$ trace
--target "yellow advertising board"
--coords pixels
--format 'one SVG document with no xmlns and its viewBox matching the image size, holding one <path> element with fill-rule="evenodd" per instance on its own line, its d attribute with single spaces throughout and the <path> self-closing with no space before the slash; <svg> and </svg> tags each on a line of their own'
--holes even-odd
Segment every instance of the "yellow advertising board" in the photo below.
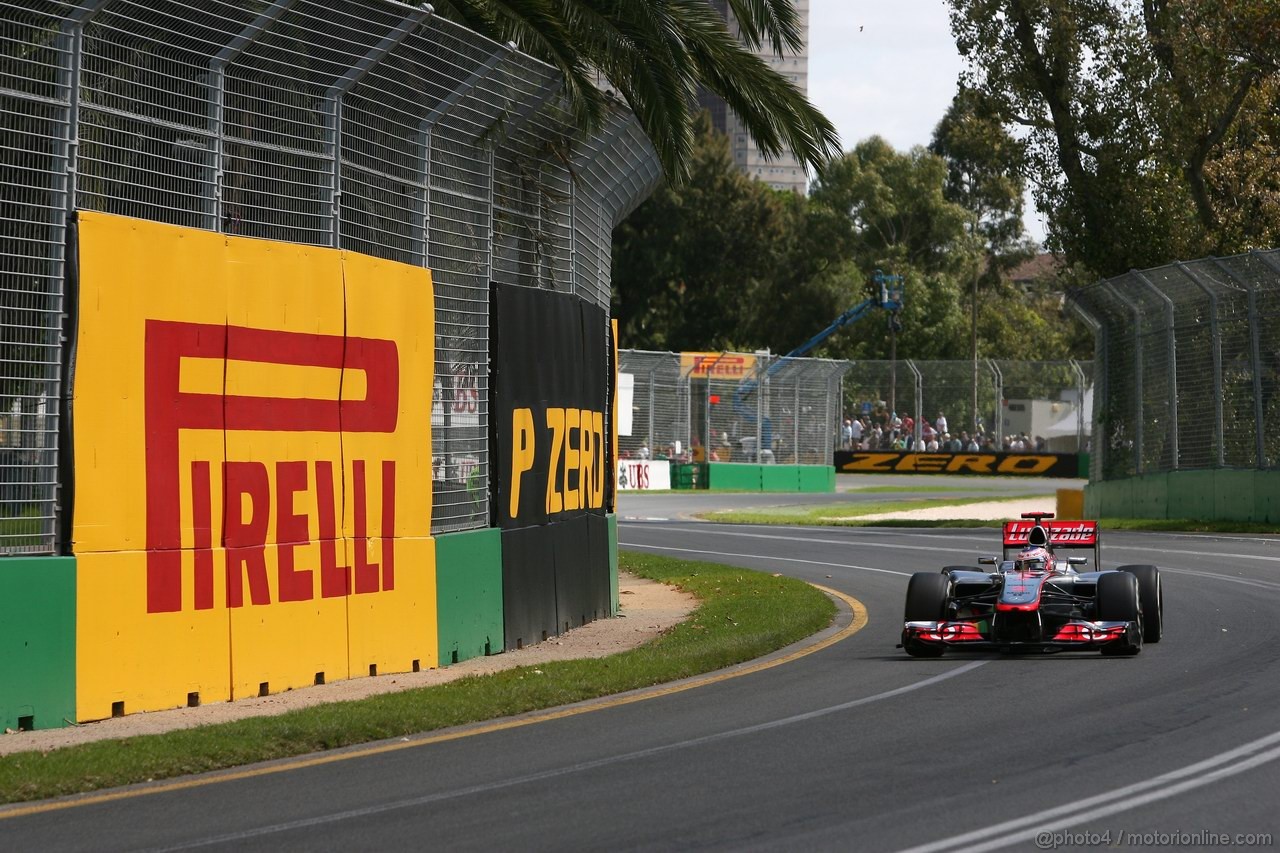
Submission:
<svg viewBox="0 0 1280 853">
<path fill-rule="evenodd" d="M 204 703 L 230 700 L 230 615 L 227 609 L 195 609 L 195 591 L 188 585 L 183 610 L 147 614 L 137 599 L 144 592 L 148 553 L 144 551 L 86 552 L 76 556 L 76 644 L 77 666 L 76 717 L 79 722 L 109 718 L 113 715 L 177 707 L 193 701 Z M 211 594 L 221 596 L 224 591 L 222 574 L 210 572 Z M 181 552 L 185 571 L 193 571 L 194 550 Z M 221 549 L 212 549 L 209 559 L 221 561 Z"/>
<path fill-rule="evenodd" d="M 351 677 L 438 667 L 439 663 L 435 539 L 428 537 L 407 537 L 385 540 L 370 546 L 369 562 L 387 561 L 389 545 L 394 549 L 396 596 L 354 594 L 347 599 L 349 632 L 349 665 Z M 351 564 L 355 564 L 356 540 L 347 539 Z"/>
<path fill-rule="evenodd" d="M 72 547 L 84 566 L 113 566 L 111 595 L 103 596 L 104 577 L 95 570 L 83 575 L 79 600 L 78 715 L 96 719 L 122 691 L 131 695 L 127 710 L 171 707 L 188 699 L 173 663 L 207 656 L 219 630 L 222 654 L 206 658 L 223 669 L 226 691 L 233 699 L 364 673 L 352 670 L 349 600 L 361 598 L 359 626 L 377 621 L 376 638 L 358 637 L 362 656 L 434 665 L 435 631 L 434 549 L 396 544 L 396 537 L 430 538 L 430 415 L 434 345 L 429 271 L 334 250 L 241 238 L 101 214 L 80 213 L 80 311 L 73 396 L 76 494 Z M 175 657 L 151 654 L 158 643 Z M 112 637 L 110 648 L 94 639 L 104 634 Z"/>
<path fill-rule="evenodd" d="M 748 354 L 717 352 L 681 352 L 681 375 L 688 378 L 735 381 L 754 378 L 756 369 L 756 356 Z"/>
</svg>

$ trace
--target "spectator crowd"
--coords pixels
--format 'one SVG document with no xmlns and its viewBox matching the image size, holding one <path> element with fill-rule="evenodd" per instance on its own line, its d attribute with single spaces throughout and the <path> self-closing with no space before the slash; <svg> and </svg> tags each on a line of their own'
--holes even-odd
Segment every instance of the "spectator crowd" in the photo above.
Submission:
<svg viewBox="0 0 1280 853">
<path fill-rule="evenodd" d="M 917 444 L 915 422 L 911 416 L 900 417 L 896 412 L 884 410 L 861 416 L 847 415 L 841 425 L 840 448 L 846 450 L 912 450 L 920 452 L 993 452 L 1030 453 L 1045 452 L 1046 440 L 1039 436 L 1032 438 L 1025 433 L 1006 435 L 999 439 L 979 424 L 973 431 L 959 430 L 953 433 L 944 414 L 939 412 L 934 420 L 922 419 Z"/>
</svg>

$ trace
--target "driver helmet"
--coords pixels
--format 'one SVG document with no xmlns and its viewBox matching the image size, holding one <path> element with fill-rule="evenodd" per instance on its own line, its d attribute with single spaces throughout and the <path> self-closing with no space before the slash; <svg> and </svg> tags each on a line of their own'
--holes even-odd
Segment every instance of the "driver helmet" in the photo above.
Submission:
<svg viewBox="0 0 1280 853">
<path fill-rule="evenodd" d="M 1019 552 L 1015 559 L 1015 569 L 1019 571 L 1051 571 L 1053 567 L 1053 558 L 1049 551 L 1042 547 L 1033 546 L 1025 548 Z"/>
</svg>

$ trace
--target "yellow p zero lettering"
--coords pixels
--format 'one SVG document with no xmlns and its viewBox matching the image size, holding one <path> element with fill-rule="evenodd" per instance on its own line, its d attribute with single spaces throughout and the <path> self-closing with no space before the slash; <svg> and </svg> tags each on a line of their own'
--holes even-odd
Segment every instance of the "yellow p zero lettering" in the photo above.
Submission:
<svg viewBox="0 0 1280 853">
<path fill-rule="evenodd" d="M 562 478 L 562 488 L 564 500 L 564 509 L 568 511 L 575 510 L 585 505 L 581 492 L 582 488 L 580 473 L 581 437 L 580 433 L 581 411 L 576 408 L 564 409 L 565 455 Z M 571 475 L 577 482 L 576 486 L 571 484 Z M 578 443 L 575 447 L 575 437 Z"/>
<path fill-rule="evenodd" d="M 1009 456 L 1002 459 L 997 471 L 1001 473 L 1036 474 L 1041 473 L 1049 469 L 1056 461 L 1056 456 L 1050 456 L 1028 455 L 1029 456 Z"/>
<path fill-rule="evenodd" d="M 563 496 L 557 488 L 558 479 L 556 473 L 559 469 L 565 421 L 565 410 L 561 408 L 549 408 L 546 412 L 546 426 L 551 432 L 551 455 L 547 471 L 547 481 L 546 504 L 545 510 L 548 515 L 561 512 L 563 508 Z"/>
<path fill-rule="evenodd" d="M 975 473 L 992 473 L 991 466 L 995 461 L 995 457 L 990 455 L 958 454 L 952 457 L 946 468 L 947 472 L 968 471 Z"/>
<path fill-rule="evenodd" d="M 942 471 L 948 462 L 948 456 L 941 454 L 913 454 L 914 460 L 914 470 L 918 472 L 934 473 Z M 904 470 L 900 466 L 900 470 Z"/>
<path fill-rule="evenodd" d="M 589 508 L 595 508 L 594 458 L 596 452 L 593 439 L 592 418 L 593 413 L 589 410 L 581 410 L 581 424 L 579 485 L 582 496 L 582 506 Z"/>
<path fill-rule="evenodd" d="M 891 472 L 895 470 L 893 464 L 899 457 L 897 453 L 857 453 L 851 461 L 842 466 L 843 471 L 870 471 Z"/>
<path fill-rule="evenodd" d="M 606 471 L 608 469 L 604 455 L 606 446 L 604 440 L 604 415 L 602 411 L 594 411 L 592 415 L 593 446 L 595 457 L 595 469 L 593 481 L 593 501 L 592 506 L 598 508 L 604 505 Z"/>
<path fill-rule="evenodd" d="M 509 514 L 512 519 L 519 517 L 520 488 L 522 475 L 532 469 L 535 459 L 535 451 L 534 428 L 532 410 L 528 408 L 513 409 L 512 431 L 511 476 Z"/>
</svg>

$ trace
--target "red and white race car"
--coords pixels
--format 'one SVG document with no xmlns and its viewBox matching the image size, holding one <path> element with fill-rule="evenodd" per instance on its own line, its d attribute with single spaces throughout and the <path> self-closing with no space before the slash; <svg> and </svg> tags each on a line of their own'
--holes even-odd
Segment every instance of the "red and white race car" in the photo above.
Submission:
<svg viewBox="0 0 1280 853">
<path fill-rule="evenodd" d="M 914 657 L 937 657 L 950 647 L 1027 651 L 1099 650 L 1105 655 L 1134 655 L 1147 643 L 1157 643 L 1162 635 L 1163 605 L 1160 571 L 1154 565 L 1125 565 L 1112 570 L 1098 569 L 1100 552 L 1097 521 L 1054 521 L 1051 513 L 1024 513 L 1021 521 L 1007 521 L 1004 526 L 1002 558 L 982 557 L 977 563 L 993 567 L 988 571 L 967 566 L 946 566 L 940 573 L 922 572 L 912 575 L 907 591 L 901 647 Z M 1069 556 L 1066 552 L 1092 550 L 1094 571 L 1076 569 L 1090 562 L 1085 555 Z"/>
</svg>

